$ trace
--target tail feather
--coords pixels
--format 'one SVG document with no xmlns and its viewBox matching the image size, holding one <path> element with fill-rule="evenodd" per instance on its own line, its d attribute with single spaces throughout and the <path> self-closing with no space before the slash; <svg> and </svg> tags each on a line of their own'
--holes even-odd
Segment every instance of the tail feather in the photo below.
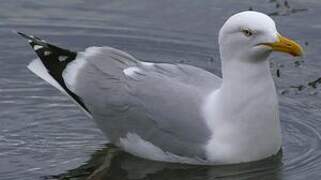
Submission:
<svg viewBox="0 0 321 180">
<path fill-rule="evenodd" d="M 27 39 L 29 43 L 38 56 L 40 60 L 34 60 L 28 67 L 30 70 L 48 82 L 61 91 L 68 95 L 90 116 L 90 112 L 83 102 L 80 97 L 73 92 L 67 87 L 62 75 L 64 70 L 68 64 L 75 60 L 77 56 L 77 52 L 75 52 L 55 46 L 35 36 L 31 36 L 17 31 L 18 34 Z"/>
</svg>

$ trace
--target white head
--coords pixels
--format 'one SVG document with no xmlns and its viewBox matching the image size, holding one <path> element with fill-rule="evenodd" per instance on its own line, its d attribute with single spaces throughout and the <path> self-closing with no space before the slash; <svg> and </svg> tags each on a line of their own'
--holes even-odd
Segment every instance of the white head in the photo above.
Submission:
<svg viewBox="0 0 321 180">
<path fill-rule="evenodd" d="M 298 56 L 302 55 L 302 47 L 293 41 L 282 36 L 278 33 L 274 21 L 270 17 L 262 13 L 257 12 L 253 11 L 245 11 L 240 13 L 239 13 L 232 16 L 227 20 L 221 29 L 219 33 L 219 43 L 221 56 L 222 60 L 234 60 L 257 61 L 265 60 L 272 51 L 279 51 L 288 53 L 294 56 Z"/>
</svg>

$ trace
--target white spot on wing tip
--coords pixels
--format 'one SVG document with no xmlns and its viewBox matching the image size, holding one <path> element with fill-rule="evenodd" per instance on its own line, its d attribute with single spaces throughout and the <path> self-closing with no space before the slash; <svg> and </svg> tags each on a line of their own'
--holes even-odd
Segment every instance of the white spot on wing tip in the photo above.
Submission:
<svg viewBox="0 0 321 180">
<path fill-rule="evenodd" d="M 59 56 L 58 59 L 60 62 L 64 61 L 69 57 L 65 56 Z"/>
<path fill-rule="evenodd" d="M 150 62 L 141 62 L 142 65 L 150 67 L 154 66 L 154 63 Z"/>
<path fill-rule="evenodd" d="M 134 75 L 135 73 L 140 72 L 140 69 L 136 67 L 129 67 L 123 70 L 123 71 L 125 75 L 130 77 Z"/>
<path fill-rule="evenodd" d="M 45 51 L 44 54 L 46 56 L 50 55 L 52 53 L 49 51 Z"/>
<path fill-rule="evenodd" d="M 44 47 L 39 45 L 34 45 L 33 48 L 35 51 L 39 50 L 40 49 Z"/>
</svg>

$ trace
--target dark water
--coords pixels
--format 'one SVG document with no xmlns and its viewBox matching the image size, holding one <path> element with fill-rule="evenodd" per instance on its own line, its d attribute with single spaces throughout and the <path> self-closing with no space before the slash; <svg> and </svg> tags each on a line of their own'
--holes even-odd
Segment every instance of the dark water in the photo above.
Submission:
<svg viewBox="0 0 321 180">
<path fill-rule="evenodd" d="M 266 0 L 257 1 L 251 0 L 237 1 L 197 0 L 164 0 L 160 1 L 142 0 L 76 0 L 72 1 L 58 0 L 1 0 L 0 5 L 0 172 L 0 180 L 19 179 L 27 180 L 42 179 L 155 179 L 170 180 L 191 179 L 195 180 L 216 179 L 310 179 L 321 179 L 321 173 L 321 70 L 321 18 L 321 0 L 290 0 L 286 1 Z M 24 40 L 10 31 L 14 29 L 39 36 L 58 45 L 75 50 L 80 50 L 93 45 L 108 45 L 125 50 L 142 60 L 165 62 L 183 62 L 201 67 L 217 74 L 221 72 L 217 44 L 217 32 L 226 18 L 234 13 L 250 9 L 259 10 L 273 16 L 281 33 L 299 41 L 305 48 L 305 57 L 300 59 L 278 54 L 272 55 L 272 72 L 279 91 L 282 129 L 283 133 L 283 153 L 273 158 L 258 162 L 240 165 L 211 167 L 207 166 L 192 166 L 154 162 L 137 158 L 120 151 L 116 148 L 106 144 L 106 139 L 91 120 L 86 117 L 78 108 L 56 90 L 29 72 L 25 66 L 35 55 Z"/>
</svg>

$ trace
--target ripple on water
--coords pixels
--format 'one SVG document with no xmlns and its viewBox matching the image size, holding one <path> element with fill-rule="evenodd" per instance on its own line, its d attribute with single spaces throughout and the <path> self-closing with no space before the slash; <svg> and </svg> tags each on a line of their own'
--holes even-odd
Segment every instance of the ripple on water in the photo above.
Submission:
<svg viewBox="0 0 321 180">
<path fill-rule="evenodd" d="M 35 57 L 31 49 L 26 49 L 26 44 L 8 30 L 15 29 L 35 34 L 65 47 L 72 47 L 71 49 L 81 50 L 90 45 L 110 45 L 130 52 L 141 60 L 186 63 L 202 67 L 219 75 L 220 68 L 215 36 L 211 35 L 219 29 L 214 25 L 206 25 L 211 31 L 200 31 L 201 23 L 193 26 L 193 22 L 188 21 L 186 29 L 193 28 L 198 30 L 194 32 L 178 28 L 168 28 L 164 26 L 151 27 L 149 19 L 140 20 L 147 23 L 137 25 L 128 21 L 124 12 L 106 11 L 81 7 L 77 9 L 68 9 L 68 17 L 61 13 L 61 18 L 44 16 L 40 16 L 41 13 L 27 13 L 30 9 L 24 8 L 25 17 L 14 16 L 4 19 L 6 26 L 1 26 L 0 33 L 1 40 L 0 44 L 7 48 L 1 49 L 0 74 L 0 85 L 1 125 L 0 138 L 0 176 L 9 179 L 20 179 L 25 176 L 34 179 L 42 175 L 57 174 L 69 169 L 76 168 L 61 176 L 78 176 L 107 177 L 111 179 L 202 179 L 302 179 L 312 175 L 320 175 L 321 169 L 321 140 L 320 136 L 321 122 L 320 104 L 317 95 L 295 101 L 297 93 L 286 96 L 280 95 L 281 103 L 281 117 L 283 133 L 283 156 L 279 155 L 270 159 L 258 162 L 239 165 L 212 167 L 204 166 L 190 166 L 147 161 L 122 152 L 110 145 L 95 152 L 106 140 L 96 127 L 93 122 L 88 119 L 65 97 L 60 94 L 46 83 L 32 75 L 25 67 L 29 60 Z M 281 73 L 280 83 L 288 88 L 295 83 L 297 77 L 290 79 L 288 74 L 295 74 L 297 69 L 290 67 Z M 86 164 L 78 168 L 76 167 L 85 162 L 91 153 L 91 158 Z M 305 70 L 311 70 L 312 66 L 304 66 Z M 315 105 L 311 108 L 307 108 L 310 103 Z M 319 68 L 314 68 L 314 72 L 319 72 Z M 43 2 L 44 8 L 48 2 Z M 78 15 L 84 13 L 84 17 Z"/>
<path fill-rule="evenodd" d="M 284 152 L 282 172 L 288 175 L 288 177 L 304 177 L 311 172 L 315 172 L 321 169 L 321 150 L 321 139 L 320 128 L 321 124 L 320 119 L 320 115 L 312 112 L 308 112 L 298 108 L 297 110 L 296 104 L 287 104 L 287 106 L 283 106 L 282 109 L 287 113 L 287 117 L 284 118 L 282 122 L 283 132 L 283 148 Z"/>
</svg>

